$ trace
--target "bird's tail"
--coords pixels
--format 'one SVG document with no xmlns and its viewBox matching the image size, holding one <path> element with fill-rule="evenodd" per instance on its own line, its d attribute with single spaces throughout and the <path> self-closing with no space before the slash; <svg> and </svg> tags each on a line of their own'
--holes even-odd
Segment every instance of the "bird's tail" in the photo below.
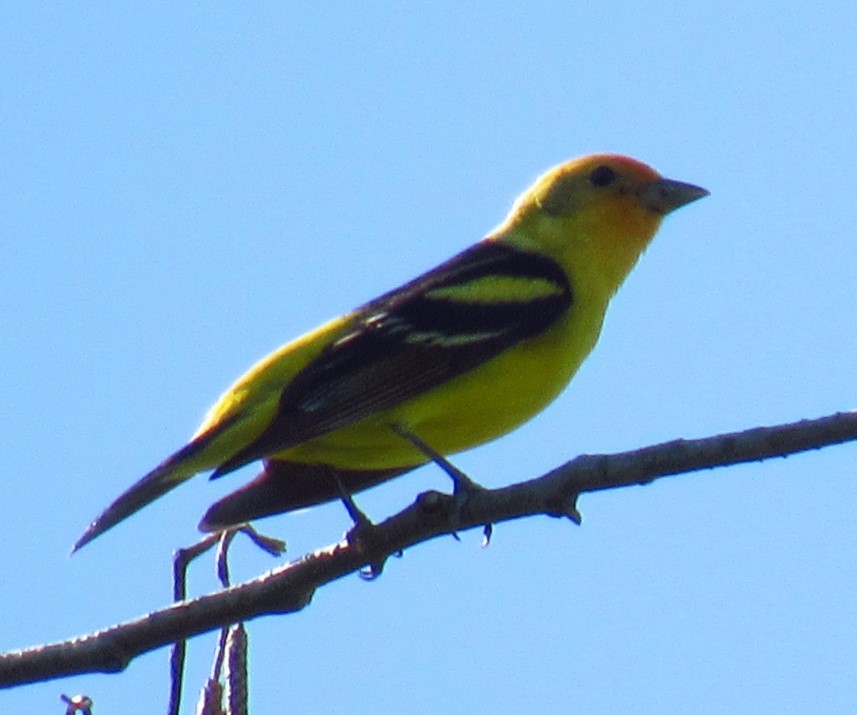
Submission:
<svg viewBox="0 0 857 715">
<path fill-rule="evenodd" d="M 206 450 L 209 440 L 203 436 L 192 441 L 143 477 L 121 495 L 90 524 L 72 548 L 72 554 L 98 536 L 118 523 L 204 469 L 212 468 Z"/>
</svg>

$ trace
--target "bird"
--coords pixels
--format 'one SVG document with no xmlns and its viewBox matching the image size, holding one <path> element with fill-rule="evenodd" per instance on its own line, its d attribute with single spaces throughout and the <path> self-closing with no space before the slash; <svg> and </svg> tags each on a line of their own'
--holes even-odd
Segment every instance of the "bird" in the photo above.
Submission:
<svg viewBox="0 0 857 715">
<path fill-rule="evenodd" d="M 452 455 L 500 437 L 532 418 L 560 394 L 597 342 L 609 302 L 646 249 L 667 214 L 710 193 L 697 185 L 665 178 L 641 161 L 617 154 L 594 154 L 564 162 L 546 171 L 515 200 L 506 218 L 481 240 L 431 270 L 283 345 L 250 368 L 214 403 L 189 442 L 132 485 L 91 522 L 72 548 L 73 552 L 198 473 L 209 472 L 214 479 L 261 460 L 260 475 L 210 506 L 198 526 L 203 531 L 218 531 L 256 519 L 334 500 L 389 480 L 433 460 L 433 455 Z"/>
</svg>

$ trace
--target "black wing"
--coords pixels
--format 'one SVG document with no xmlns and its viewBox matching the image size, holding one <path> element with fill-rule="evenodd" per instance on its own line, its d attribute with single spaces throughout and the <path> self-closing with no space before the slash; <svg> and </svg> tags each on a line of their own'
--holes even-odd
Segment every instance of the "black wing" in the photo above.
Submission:
<svg viewBox="0 0 857 715">
<path fill-rule="evenodd" d="M 480 242 L 431 271 L 359 308 L 353 330 L 330 345 L 286 386 L 280 398 L 278 412 L 269 426 L 256 440 L 217 469 L 214 478 L 246 464 L 347 425 L 373 413 L 387 409 L 478 366 L 520 341 L 539 335 L 555 323 L 572 305 L 572 292 L 566 274 L 553 260 L 541 255 L 489 240 Z"/>
</svg>

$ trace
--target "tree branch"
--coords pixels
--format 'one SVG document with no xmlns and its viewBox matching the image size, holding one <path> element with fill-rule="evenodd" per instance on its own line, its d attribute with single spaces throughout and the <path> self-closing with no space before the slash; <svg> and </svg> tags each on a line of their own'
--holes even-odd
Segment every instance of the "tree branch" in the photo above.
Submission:
<svg viewBox="0 0 857 715">
<path fill-rule="evenodd" d="M 459 509 L 451 496 L 432 491 L 420 494 L 412 505 L 378 525 L 353 529 L 345 540 L 316 551 L 243 584 L 177 604 L 86 636 L 0 655 L 0 688 L 88 672 L 116 672 L 124 669 L 134 657 L 185 638 L 264 615 L 296 612 L 309 604 L 317 588 L 367 567 L 377 574 L 391 555 L 438 536 L 537 514 L 580 520 L 575 505 L 579 493 L 650 483 L 656 479 L 702 469 L 779 457 L 857 439 L 857 411 L 816 419 L 693 440 L 677 440 L 637 450 L 609 455 L 583 455 L 542 476 L 504 488 L 474 491 Z"/>
</svg>

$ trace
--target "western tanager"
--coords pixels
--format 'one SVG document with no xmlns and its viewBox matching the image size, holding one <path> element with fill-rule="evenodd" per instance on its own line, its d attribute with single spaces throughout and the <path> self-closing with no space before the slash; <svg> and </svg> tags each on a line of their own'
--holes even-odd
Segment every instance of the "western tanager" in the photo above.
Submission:
<svg viewBox="0 0 857 715">
<path fill-rule="evenodd" d="M 546 172 L 516 200 L 505 220 L 481 241 L 414 280 L 284 345 L 255 365 L 218 399 L 189 443 L 133 485 L 93 522 L 73 547 L 78 548 L 197 473 L 211 469 L 216 477 L 260 459 L 264 465 L 259 477 L 211 506 L 199 528 L 213 530 L 337 498 L 342 487 L 351 494 L 427 463 L 429 456 L 403 435 L 408 433 L 445 456 L 497 438 L 534 416 L 559 394 L 596 343 L 609 301 L 649 243 L 666 214 L 709 193 L 700 187 L 663 178 L 653 169 L 631 158 L 603 153 L 569 161 Z"/>
</svg>

